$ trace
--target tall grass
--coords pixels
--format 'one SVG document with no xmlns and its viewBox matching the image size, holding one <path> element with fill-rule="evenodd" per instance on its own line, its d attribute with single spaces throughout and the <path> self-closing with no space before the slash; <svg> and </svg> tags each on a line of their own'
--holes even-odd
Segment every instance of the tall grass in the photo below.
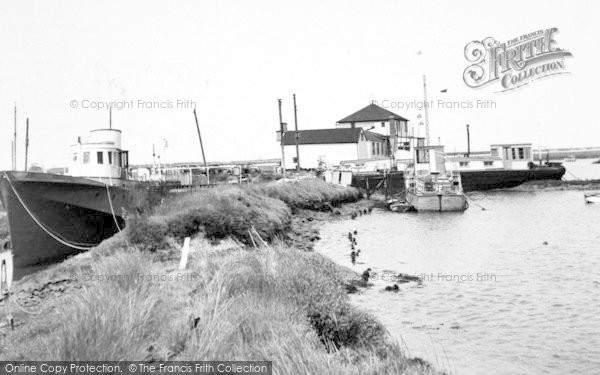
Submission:
<svg viewBox="0 0 600 375">
<path fill-rule="evenodd" d="M 343 203 L 354 202 L 362 198 L 362 194 L 357 189 L 350 187 L 342 187 L 327 183 L 321 179 L 315 178 L 308 178 L 290 182 L 277 182 L 268 184 L 249 186 L 248 189 L 267 196 L 281 200 L 293 208 L 300 208 L 322 210 L 326 210 L 333 206 L 337 206 Z"/>
<path fill-rule="evenodd" d="M 212 239 L 222 239 L 228 237 L 233 237 L 245 244 L 252 245 L 252 239 L 250 233 L 254 228 L 264 240 L 272 240 L 288 231 L 291 221 L 291 212 L 284 202 L 237 187 L 224 187 L 220 190 L 209 189 L 173 197 L 158 207 L 152 216 L 132 216 L 127 225 L 129 238 L 132 243 L 148 250 L 154 250 L 166 247 L 168 237 L 178 240 L 201 233 Z"/>
<path fill-rule="evenodd" d="M 310 178 L 292 182 L 280 182 L 251 185 L 242 187 L 232 186 L 224 186 L 218 189 L 208 189 L 172 197 L 159 206 L 151 216 L 132 216 L 127 224 L 129 237 L 132 243 L 148 250 L 164 249 L 168 242 L 166 238 L 171 237 L 178 240 L 201 233 L 209 238 L 218 239 L 233 237 L 247 245 L 253 244 L 253 237 L 250 233 L 255 229 L 263 240 L 269 241 L 284 236 L 289 231 L 291 222 L 291 209 L 300 208 L 319 210 L 326 210 L 343 203 L 359 200 L 362 196 L 357 189 L 339 187 L 314 178 Z"/>
<path fill-rule="evenodd" d="M 316 253 L 307 253 L 279 246 L 251 251 L 193 253 L 186 275 L 195 275 L 183 281 L 164 281 L 149 279 L 138 275 L 177 275 L 173 264 L 156 262 L 146 254 L 133 250 L 98 259 L 93 265 L 92 275 L 122 275 L 102 281 L 88 281 L 64 303 L 58 304 L 54 313 L 43 314 L 25 330 L 17 331 L 7 338 L 13 345 L 0 355 L 0 359 L 111 360 L 273 360 L 274 374 L 435 373 L 427 364 L 407 359 L 397 345 L 392 344 L 386 332 L 371 316 L 352 308 L 341 285 L 341 274 L 333 263 Z M 311 317 L 317 315 L 325 318 L 317 325 Z"/>
</svg>

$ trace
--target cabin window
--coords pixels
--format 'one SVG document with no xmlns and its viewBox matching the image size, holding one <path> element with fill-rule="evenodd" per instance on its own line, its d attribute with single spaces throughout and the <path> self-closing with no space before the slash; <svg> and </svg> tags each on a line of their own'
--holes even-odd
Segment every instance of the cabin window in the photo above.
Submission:
<svg viewBox="0 0 600 375">
<path fill-rule="evenodd" d="M 518 148 L 518 153 L 519 159 L 524 159 L 524 148 Z"/>
<path fill-rule="evenodd" d="M 466 167 L 470 164 L 469 163 L 468 161 L 461 161 L 460 163 L 459 161 L 459 166 L 462 167 Z"/>
<path fill-rule="evenodd" d="M 90 153 L 88 152 L 84 152 L 83 155 L 83 163 L 85 164 L 89 163 L 90 159 Z"/>
<path fill-rule="evenodd" d="M 496 148 L 492 148 L 491 153 L 492 156 L 498 156 L 498 149 Z"/>
<path fill-rule="evenodd" d="M 517 159 L 516 154 L 516 150 L 515 148 L 511 148 L 512 154 L 512 160 L 516 160 Z"/>
<path fill-rule="evenodd" d="M 103 152 L 99 151 L 97 153 L 97 163 L 99 164 L 103 164 Z"/>
<path fill-rule="evenodd" d="M 113 152 L 109 152 L 107 153 L 108 157 L 108 164 L 112 165 L 113 163 Z"/>
<path fill-rule="evenodd" d="M 484 161 L 484 166 L 493 166 L 493 161 Z"/>
</svg>

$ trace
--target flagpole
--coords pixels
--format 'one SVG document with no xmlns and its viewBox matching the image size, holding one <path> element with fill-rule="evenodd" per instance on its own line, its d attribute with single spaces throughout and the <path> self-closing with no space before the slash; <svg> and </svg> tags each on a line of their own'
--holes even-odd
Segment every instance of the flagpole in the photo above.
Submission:
<svg viewBox="0 0 600 375">
<path fill-rule="evenodd" d="M 13 141 L 14 145 L 13 154 L 13 162 L 12 169 L 15 170 L 17 169 L 17 107 L 15 102 L 14 109 L 14 130 Z"/>
<path fill-rule="evenodd" d="M 430 146 L 429 122 L 428 111 L 427 89 L 426 82 L 426 77 L 424 73 L 423 78 L 424 99 L 424 112 L 426 132 L 426 146 Z"/>
</svg>

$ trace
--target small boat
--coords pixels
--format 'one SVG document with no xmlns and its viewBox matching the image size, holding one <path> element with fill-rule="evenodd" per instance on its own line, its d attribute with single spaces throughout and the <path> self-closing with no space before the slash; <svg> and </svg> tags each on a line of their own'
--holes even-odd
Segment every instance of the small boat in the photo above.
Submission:
<svg viewBox="0 0 600 375">
<path fill-rule="evenodd" d="M 564 159 L 564 162 L 576 162 L 576 157 L 574 155 L 570 155 L 570 156 Z"/>
<path fill-rule="evenodd" d="M 391 199 L 386 202 L 387 209 L 393 212 L 408 212 L 415 211 L 414 207 L 407 202 L 405 201 L 400 201 L 396 199 Z"/>
<path fill-rule="evenodd" d="M 586 193 L 584 194 L 584 198 L 586 203 L 600 203 L 600 192 L 593 192 L 591 193 Z"/>
<path fill-rule="evenodd" d="M 423 146 L 415 148 L 415 162 L 411 171 L 409 168 L 405 173 L 406 187 L 406 200 L 417 212 L 426 211 L 435 211 L 439 212 L 456 211 L 463 211 L 468 208 L 468 204 L 462 188 L 460 173 L 457 171 L 448 172 L 445 168 L 445 157 L 443 151 L 443 146 Z"/>
</svg>

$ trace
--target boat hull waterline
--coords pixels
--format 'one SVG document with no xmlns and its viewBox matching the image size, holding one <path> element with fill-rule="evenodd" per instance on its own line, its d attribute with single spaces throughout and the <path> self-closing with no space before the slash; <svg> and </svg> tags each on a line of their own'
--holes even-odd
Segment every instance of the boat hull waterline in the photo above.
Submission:
<svg viewBox="0 0 600 375">
<path fill-rule="evenodd" d="M 417 212 L 442 212 L 461 211 L 465 211 L 468 206 L 466 198 L 463 194 L 448 194 L 424 193 L 416 194 L 410 191 L 407 191 L 406 196 L 406 200 Z"/>
</svg>

